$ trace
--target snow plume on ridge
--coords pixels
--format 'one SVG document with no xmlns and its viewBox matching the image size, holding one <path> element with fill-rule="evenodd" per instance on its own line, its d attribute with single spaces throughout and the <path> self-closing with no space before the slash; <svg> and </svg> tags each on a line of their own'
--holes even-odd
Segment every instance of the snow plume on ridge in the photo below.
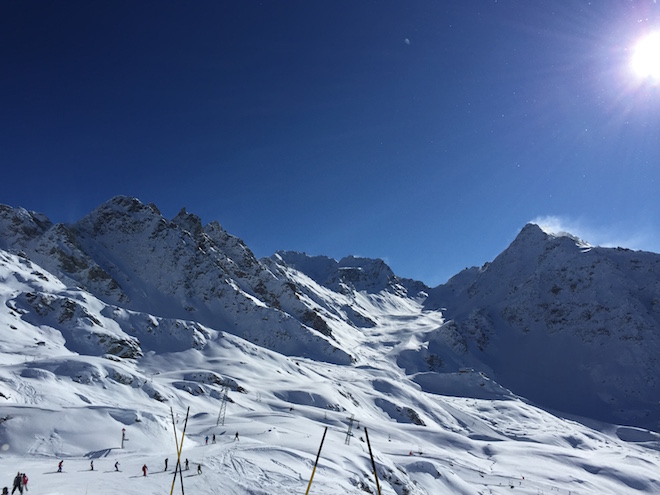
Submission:
<svg viewBox="0 0 660 495">
<path fill-rule="evenodd" d="M 578 233 L 585 233 L 585 229 L 574 222 L 570 220 L 561 218 L 557 216 L 545 216 L 543 217 L 538 217 L 530 222 L 537 225 L 545 232 L 545 233 L 554 237 L 568 237 L 574 240 L 579 245 L 585 247 L 591 247 L 591 244 L 582 239 L 589 236 L 578 235 Z"/>
<path fill-rule="evenodd" d="M 598 246 L 603 247 L 621 247 L 636 250 L 642 250 L 652 252 L 658 252 L 658 232 L 653 232 L 653 228 L 640 226 L 620 225 L 613 225 L 596 227 L 587 225 L 582 221 L 553 215 L 537 217 L 529 222 L 537 225 L 547 234 L 557 237 L 571 237 L 586 247 Z M 584 239 L 590 239 L 589 244 Z"/>
</svg>

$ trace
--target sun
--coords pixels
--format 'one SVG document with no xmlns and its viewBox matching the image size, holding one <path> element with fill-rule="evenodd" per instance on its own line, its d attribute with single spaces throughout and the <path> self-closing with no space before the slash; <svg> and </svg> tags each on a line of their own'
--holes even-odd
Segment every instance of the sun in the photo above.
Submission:
<svg viewBox="0 0 660 495">
<path fill-rule="evenodd" d="M 656 82 L 660 82 L 660 32 L 656 32 L 646 36 L 635 46 L 631 63 L 633 71 L 640 77 L 650 79 Z"/>
</svg>

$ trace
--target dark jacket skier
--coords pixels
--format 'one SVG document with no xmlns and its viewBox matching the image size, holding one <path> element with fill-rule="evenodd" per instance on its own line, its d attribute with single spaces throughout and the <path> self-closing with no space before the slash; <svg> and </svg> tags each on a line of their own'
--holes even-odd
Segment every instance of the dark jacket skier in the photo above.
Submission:
<svg viewBox="0 0 660 495">
<path fill-rule="evenodd" d="M 18 490 L 22 495 L 22 475 L 19 471 L 13 481 L 13 488 L 11 493 L 13 494 L 15 490 Z"/>
</svg>

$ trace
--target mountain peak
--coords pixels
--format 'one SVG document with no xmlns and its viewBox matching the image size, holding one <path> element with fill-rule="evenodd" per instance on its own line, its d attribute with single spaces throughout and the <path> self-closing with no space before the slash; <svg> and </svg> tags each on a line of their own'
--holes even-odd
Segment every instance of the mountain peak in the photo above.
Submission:
<svg viewBox="0 0 660 495">
<path fill-rule="evenodd" d="M 201 218 L 194 214 L 187 212 L 185 207 L 180 210 L 180 212 L 173 218 L 172 222 L 180 227 L 185 230 L 189 232 L 194 236 L 196 236 L 203 232 L 203 227 L 202 223 Z"/>
<path fill-rule="evenodd" d="M 156 206 L 152 204 L 145 205 L 138 198 L 119 195 L 112 198 L 108 201 L 102 204 L 99 208 L 111 208 L 124 211 L 129 213 L 133 213 L 145 210 L 148 210 L 153 213 L 160 215 L 160 212 Z"/>
<path fill-rule="evenodd" d="M 509 258 L 512 262 L 519 263 L 525 259 L 536 262 L 537 257 L 543 253 L 553 249 L 560 248 L 569 252 L 582 250 L 591 246 L 586 242 L 576 236 L 564 231 L 552 231 L 548 228 L 535 223 L 528 223 L 523 228 L 508 248 L 499 255 L 496 260 L 502 261 Z"/>
<path fill-rule="evenodd" d="M 569 239 L 574 242 L 577 246 L 582 247 L 592 247 L 589 243 L 577 236 L 564 230 L 560 230 L 553 227 L 547 224 L 529 223 L 528 225 L 533 225 L 539 228 L 544 233 L 549 237 L 554 238 L 565 238 Z"/>
<path fill-rule="evenodd" d="M 543 229 L 539 224 L 533 223 L 527 223 L 521 230 L 517 237 L 529 239 L 542 239 L 544 240 L 548 238 L 548 232 Z"/>
<path fill-rule="evenodd" d="M 0 248 L 14 244 L 22 246 L 25 243 L 38 236 L 43 234 L 46 230 L 52 226 L 52 222 L 44 215 L 35 212 L 29 211 L 21 207 L 15 208 L 5 205 L 0 205 L 0 230 L 3 234 L 0 238 Z"/>
</svg>

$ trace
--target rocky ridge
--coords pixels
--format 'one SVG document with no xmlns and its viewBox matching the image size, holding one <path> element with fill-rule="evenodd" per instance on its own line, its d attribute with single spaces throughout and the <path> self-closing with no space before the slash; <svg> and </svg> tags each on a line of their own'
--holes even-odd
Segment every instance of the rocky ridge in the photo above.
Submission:
<svg viewBox="0 0 660 495">
<path fill-rule="evenodd" d="M 363 366 L 383 357 L 393 359 L 404 375 L 427 393 L 497 397 L 513 392 L 548 408 L 606 421 L 655 428 L 660 417 L 657 410 L 660 340 L 660 254 L 593 247 L 570 235 L 550 235 L 531 223 L 524 228 L 513 243 L 491 263 L 461 272 L 442 286 L 430 289 L 422 283 L 397 277 L 383 261 L 349 257 L 340 260 L 285 251 L 259 261 L 241 240 L 227 233 L 216 221 L 204 226 L 199 218 L 183 209 L 172 221 L 164 218 L 156 206 L 121 196 L 108 201 L 73 225 L 53 224 L 45 216 L 19 208 L 0 206 L 0 248 L 23 264 L 29 274 L 15 275 L 31 281 L 24 291 L 9 298 L 8 308 L 26 322 L 60 331 L 68 350 L 88 355 L 138 359 L 146 353 L 203 349 L 225 332 L 284 355 L 349 366 Z M 383 330 L 395 322 L 407 321 L 408 333 L 389 336 Z M 40 277 L 57 280 L 60 288 L 54 292 L 39 286 Z M 424 325 L 413 316 L 422 304 Z M 461 378 L 465 369 L 475 374 Z"/>
</svg>

